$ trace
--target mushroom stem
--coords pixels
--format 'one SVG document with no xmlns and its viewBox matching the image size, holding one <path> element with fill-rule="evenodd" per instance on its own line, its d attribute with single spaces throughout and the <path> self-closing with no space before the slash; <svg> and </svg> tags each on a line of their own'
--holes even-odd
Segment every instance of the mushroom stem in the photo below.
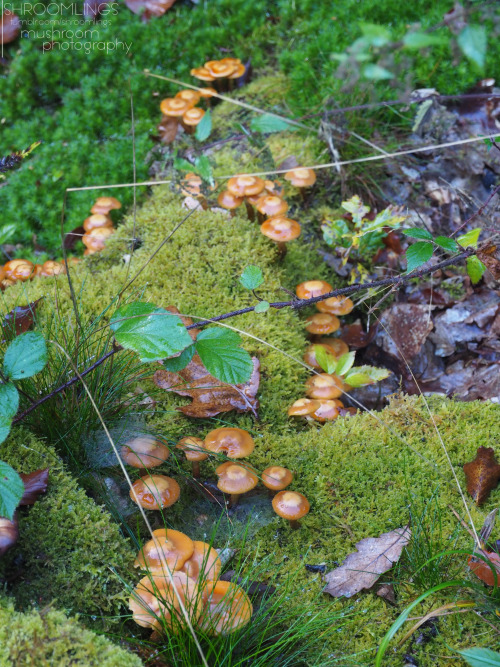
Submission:
<svg viewBox="0 0 500 667">
<path fill-rule="evenodd" d="M 278 257 L 279 261 L 282 261 L 285 257 L 287 253 L 287 247 L 285 242 L 281 241 L 277 242 L 278 253 Z"/>
<path fill-rule="evenodd" d="M 259 211 L 257 211 L 257 220 L 259 224 L 261 224 L 265 221 L 266 217 L 267 216 Z"/>
<path fill-rule="evenodd" d="M 192 461 L 192 474 L 194 478 L 199 478 L 200 476 L 200 466 L 198 461 Z"/>
<path fill-rule="evenodd" d="M 238 504 L 239 500 L 240 494 L 231 494 L 230 496 L 229 507 L 233 508 Z"/>
<path fill-rule="evenodd" d="M 247 201 L 245 201 L 245 203 L 248 219 L 252 222 L 256 221 L 255 220 L 255 211 L 252 205 Z"/>
<path fill-rule="evenodd" d="M 300 528 L 300 524 L 298 520 L 289 520 L 290 528 L 294 530 L 296 530 Z"/>
</svg>

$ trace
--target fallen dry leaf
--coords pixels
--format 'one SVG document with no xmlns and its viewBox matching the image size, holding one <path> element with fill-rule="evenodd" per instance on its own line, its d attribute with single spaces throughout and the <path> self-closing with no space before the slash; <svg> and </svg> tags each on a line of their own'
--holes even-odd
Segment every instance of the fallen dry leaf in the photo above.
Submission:
<svg viewBox="0 0 500 667">
<path fill-rule="evenodd" d="M 20 20 L 18 16 L 9 10 L 5 10 L 0 19 L 0 44 L 6 44 L 10 43 L 16 39 L 20 32 Z"/>
<path fill-rule="evenodd" d="M 396 599 L 395 592 L 393 584 L 383 584 L 377 589 L 376 594 L 383 599 L 388 603 L 392 605 L 396 605 Z"/>
<path fill-rule="evenodd" d="M 35 503 L 41 493 L 45 493 L 47 489 L 49 470 L 48 468 L 44 469 L 40 469 L 28 474 L 19 473 L 24 485 L 24 493 L 18 505 L 31 505 Z"/>
<path fill-rule="evenodd" d="M 486 248 L 477 252 L 477 256 L 483 263 L 491 274 L 492 274 L 495 280 L 500 280 L 500 253 L 496 245 L 491 245 Z"/>
<path fill-rule="evenodd" d="M 487 498 L 492 490 L 496 487 L 500 479 L 500 466 L 496 460 L 494 450 L 490 448 L 481 447 L 478 448 L 476 457 L 473 461 L 466 463 L 463 467 L 467 482 L 467 490 L 475 501 L 477 505 L 481 505 Z"/>
<path fill-rule="evenodd" d="M 4 318 L 2 323 L 2 327 L 5 338 L 9 340 L 29 330 L 33 325 L 35 312 L 38 305 L 42 298 L 23 306 L 17 306 L 8 313 Z"/>
<path fill-rule="evenodd" d="M 179 123 L 177 119 L 166 116 L 163 115 L 159 125 L 158 126 L 158 136 L 161 142 L 167 144 L 172 143 L 175 139 L 177 135 L 179 127 Z"/>
<path fill-rule="evenodd" d="M 389 307 L 380 318 L 380 325 L 376 342 L 380 339 L 382 349 L 397 358 L 412 359 L 419 353 L 427 337 L 434 327 L 430 312 L 427 306 L 405 303 L 396 303 Z M 383 331 L 388 331 L 388 335 L 383 336 Z"/>
<path fill-rule="evenodd" d="M 64 239 L 63 245 L 66 250 L 73 250 L 75 247 L 78 241 L 81 241 L 84 234 L 85 234 L 85 230 L 83 226 L 80 226 L 65 234 Z"/>
<path fill-rule="evenodd" d="M 132 12 L 141 16 L 142 20 L 146 23 L 152 17 L 161 17 L 166 11 L 172 7 L 176 0 L 125 0 L 125 3 Z"/>
<path fill-rule="evenodd" d="M 325 575 L 326 586 L 323 591 L 335 597 L 350 597 L 364 589 L 370 589 L 378 579 L 380 575 L 388 571 L 399 558 L 403 549 L 408 543 L 411 536 L 411 532 L 408 526 L 382 534 L 376 538 L 369 537 L 362 540 L 356 544 L 357 551 L 348 555 L 341 566 L 333 570 Z"/>
<path fill-rule="evenodd" d="M 356 350 L 361 349 L 369 345 L 375 336 L 377 331 L 377 323 L 373 324 L 368 331 L 365 331 L 361 323 L 357 322 L 342 328 L 340 337 L 348 346 L 350 348 Z"/>
<path fill-rule="evenodd" d="M 488 563 L 481 559 L 473 556 L 470 556 L 468 560 L 468 565 L 471 571 L 481 580 L 489 586 L 493 586 L 500 583 L 500 555 L 494 552 L 482 551 L 475 551 L 480 555 L 487 559 L 491 564 L 496 572 L 497 576 L 495 578 L 495 573 L 488 564 Z"/>
<path fill-rule="evenodd" d="M 14 515 L 13 521 L 6 518 L 0 517 L 0 557 L 17 541 L 19 533 L 17 517 Z"/>
</svg>

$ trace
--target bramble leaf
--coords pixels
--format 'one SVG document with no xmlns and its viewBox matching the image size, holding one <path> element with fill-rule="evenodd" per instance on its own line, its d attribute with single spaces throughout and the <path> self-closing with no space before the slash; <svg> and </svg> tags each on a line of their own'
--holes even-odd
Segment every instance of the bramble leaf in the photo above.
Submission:
<svg viewBox="0 0 500 667">
<path fill-rule="evenodd" d="M 433 252 L 433 247 L 431 243 L 421 241 L 409 246 L 406 252 L 407 266 L 407 274 L 426 263 L 432 256 Z"/>
<path fill-rule="evenodd" d="M 18 380 L 28 378 L 34 375 L 43 369 L 47 361 L 47 349 L 45 341 L 42 335 L 37 332 L 27 332 L 20 335 L 11 342 L 5 353 L 3 366 L 5 375 L 9 378 Z"/>
<path fill-rule="evenodd" d="M 253 369 L 252 359 L 248 353 L 240 347 L 241 338 L 237 333 L 227 329 L 211 328 L 205 330 L 198 334 L 195 344 L 196 350 L 208 372 L 217 379 L 229 384 L 243 384 L 249 380 Z"/>
<path fill-rule="evenodd" d="M 263 276 L 262 271 L 259 266 L 250 265 L 246 267 L 241 275 L 239 280 L 243 287 L 249 290 L 253 290 L 258 288 L 262 284 L 263 280 Z"/>
</svg>

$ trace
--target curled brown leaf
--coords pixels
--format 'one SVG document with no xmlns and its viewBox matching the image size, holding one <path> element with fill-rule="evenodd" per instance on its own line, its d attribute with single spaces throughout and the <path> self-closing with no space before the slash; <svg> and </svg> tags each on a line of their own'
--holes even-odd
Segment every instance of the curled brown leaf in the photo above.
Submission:
<svg viewBox="0 0 500 667">
<path fill-rule="evenodd" d="M 492 490 L 497 486 L 500 479 L 500 466 L 495 457 L 495 453 L 493 449 L 480 446 L 477 451 L 476 457 L 473 461 L 466 463 L 463 467 L 467 482 L 467 490 L 475 501 L 477 505 L 481 505 L 487 498 Z"/>
</svg>

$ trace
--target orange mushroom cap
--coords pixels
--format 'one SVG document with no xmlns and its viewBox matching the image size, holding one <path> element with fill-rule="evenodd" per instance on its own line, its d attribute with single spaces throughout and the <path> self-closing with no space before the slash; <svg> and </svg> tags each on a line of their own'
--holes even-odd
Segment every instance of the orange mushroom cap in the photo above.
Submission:
<svg viewBox="0 0 500 667">
<path fill-rule="evenodd" d="M 90 232 L 85 233 L 82 238 L 82 241 L 86 247 L 90 250 L 94 252 L 102 250 L 105 246 L 106 241 L 114 232 L 114 228 L 104 227 L 92 229 Z"/>
<path fill-rule="evenodd" d="M 288 486 L 293 481 L 293 473 L 287 468 L 280 466 L 271 466 L 263 471 L 261 477 L 263 484 L 269 489 L 277 491 L 280 491 Z"/>
<path fill-rule="evenodd" d="M 191 106 L 190 102 L 178 97 L 173 98 L 167 98 L 163 100 L 160 105 L 160 109 L 165 116 L 172 117 L 181 117 Z"/>
<path fill-rule="evenodd" d="M 311 398 L 318 399 L 334 399 L 340 397 L 343 392 L 344 384 L 342 379 L 335 375 L 330 375 L 325 373 L 321 373 L 308 378 L 305 384 L 306 388 L 306 395 Z"/>
<path fill-rule="evenodd" d="M 328 400 L 320 399 L 320 405 L 317 410 L 311 413 L 310 417 L 317 421 L 322 422 L 334 420 L 339 416 L 339 408 L 342 408 L 343 406 L 342 402 L 337 400 L 338 399 Z"/>
<path fill-rule="evenodd" d="M 316 344 L 308 346 L 303 356 L 303 359 L 305 363 L 314 368 L 321 368 L 316 358 L 316 354 L 315 347 L 320 346 L 328 353 L 335 357 L 339 356 L 333 347 L 327 344 L 321 343 L 316 343 Z"/>
<path fill-rule="evenodd" d="M 181 192 L 186 195 L 196 197 L 201 194 L 201 187 L 203 182 L 200 176 L 192 172 L 188 172 L 183 178 L 180 183 L 181 188 Z"/>
<path fill-rule="evenodd" d="M 205 439 L 205 448 L 215 453 L 224 453 L 231 458 L 243 458 L 248 456 L 253 452 L 255 445 L 254 440 L 248 432 L 242 429 L 234 427 L 221 427 L 208 433 Z"/>
<path fill-rule="evenodd" d="M 137 468 L 148 468 L 155 467 L 163 463 L 170 455 L 170 449 L 151 435 L 141 435 L 130 440 L 121 447 L 121 454 L 122 458 L 127 464 Z"/>
<path fill-rule="evenodd" d="M 92 214 L 106 214 L 110 211 L 114 209 L 119 209 L 123 206 L 117 198 L 105 196 L 105 197 L 98 197 L 94 204 L 90 210 Z"/>
<path fill-rule="evenodd" d="M 311 169 L 307 168 L 302 168 L 298 167 L 287 172 L 284 176 L 285 179 L 289 181 L 293 185 L 300 188 L 312 186 L 316 181 L 316 176 L 315 172 Z"/>
<path fill-rule="evenodd" d="M 216 474 L 219 478 L 217 485 L 219 489 L 225 493 L 236 495 L 245 493 L 255 488 L 258 482 L 258 476 L 246 467 L 230 462 L 226 462 L 216 468 Z"/>
<path fill-rule="evenodd" d="M 269 180 L 265 180 L 265 188 L 268 193 L 268 194 L 272 194 L 281 197 L 283 190 L 283 189 L 280 184 L 276 181 Z"/>
<path fill-rule="evenodd" d="M 327 337 L 325 338 L 320 338 L 319 341 L 320 344 L 325 344 L 333 348 L 335 356 L 339 357 L 349 352 L 349 347 L 344 341 L 339 338 L 331 338 Z"/>
<path fill-rule="evenodd" d="M 320 404 L 321 403 L 317 400 L 305 398 L 301 398 L 303 399 L 299 399 L 292 404 L 288 410 L 288 416 L 304 416 L 310 414 L 319 408 Z"/>
<path fill-rule="evenodd" d="M 328 313 L 318 313 L 307 318 L 305 327 L 308 332 L 316 335 L 321 334 L 321 335 L 333 333 L 340 328 L 340 321 L 336 316 Z"/>
<path fill-rule="evenodd" d="M 234 71 L 228 78 L 231 79 L 237 79 L 241 77 L 245 74 L 246 68 L 244 64 L 240 63 L 236 65 L 236 69 Z"/>
<path fill-rule="evenodd" d="M 222 563 L 216 550 L 207 543 L 200 541 L 194 541 L 194 550 L 192 555 L 184 564 L 181 571 L 186 573 L 191 579 L 205 581 L 218 579 L 222 567 Z"/>
<path fill-rule="evenodd" d="M 215 88 L 209 87 L 205 87 L 207 88 L 202 88 L 198 90 L 199 95 L 200 94 L 201 98 L 210 98 L 218 94 Z"/>
<path fill-rule="evenodd" d="M 204 67 L 215 79 L 222 78 L 226 78 L 235 72 L 238 66 L 235 62 L 227 62 L 227 58 L 226 61 L 222 62 L 218 60 L 207 61 L 204 65 Z"/>
<path fill-rule="evenodd" d="M 182 116 L 182 120 L 184 125 L 191 126 L 197 126 L 205 115 L 205 111 L 203 109 L 196 107 L 192 107 L 184 112 Z"/>
<path fill-rule="evenodd" d="M 202 593 L 204 604 L 204 610 L 198 622 L 199 627 L 209 635 L 227 635 L 245 625 L 250 621 L 253 611 L 252 603 L 243 589 L 233 582 L 219 581 L 208 582 L 203 586 Z"/>
<path fill-rule="evenodd" d="M 334 296 L 316 303 L 316 306 L 319 311 L 323 313 L 327 313 L 335 315 L 347 315 L 353 310 L 354 304 L 350 298 L 341 296 L 337 297 Z"/>
<path fill-rule="evenodd" d="M 242 64 L 241 59 L 232 57 L 226 57 L 221 59 L 217 62 L 224 64 L 240 65 Z"/>
<path fill-rule="evenodd" d="M 34 265 L 31 261 L 24 259 L 15 259 L 7 262 L 4 266 L 6 277 L 14 281 L 24 281 L 28 280 L 32 277 L 34 270 Z"/>
<path fill-rule="evenodd" d="M 287 202 L 275 195 L 262 195 L 255 205 L 259 212 L 269 217 L 278 216 L 283 216 L 289 208 Z"/>
<path fill-rule="evenodd" d="M 203 81 L 211 82 L 215 80 L 215 76 L 212 75 L 206 67 L 200 67 L 198 68 L 194 68 L 190 70 L 190 74 L 195 77 Z"/>
<path fill-rule="evenodd" d="M 162 475 L 148 475 L 139 479 L 134 482 L 130 491 L 130 495 L 131 499 L 145 509 L 158 510 L 169 506 L 176 502 L 180 496 L 180 488 L 178 483 L 172 478 Z"/>
<path fill-rule="evenodd" d="M 194 106 L 198 103 L 201 97 L 200 92 L 190 89 L 185 89 L 176 93 L 175 98 L 179 98 L 185 101 Z"/>
<path fill-rule="evenodd" d="M 218 203 L 222 208 L 230 210 L 235 209 L 241 205 L 244 199 L 235 196 L 226 190 L 219 194 L 217 199 Z"/>
<path fill-rule="evenodd" d="M 193 437 L 183 437 L 175 447 L 183 451 L 188 461 L 202 461 L 208 458 L 209 454 L 204 447 L 204 442 L 201 438 Z"/>
<path fill-rule="evenodd" d="M 113 222 L 110 217 L 106 214 L 102 213 L 94 213 L 84 220 L 83 226 L 85 231 L 88 232 L 92 231 L 93 229 L 104 228 L 113 228 Z"/>
<path fill-rule="evenodd" d="M 261 193 L 264 189 L 264 180 L 258 177 L 250 176 L 244 174 L 238 175 L 229 179 L 227 183 L 227 190 L 236 197 L 252 196 Z"/>
<path fill-rule="evenodd" d="M 261 225 L 260 229 L 263 234 L 272 240 L 278 242 L 287 242 L 297 239 L 301 232 L 301 227 L 299 223 L 294 220 L 284 217 L 276 216 L 268 219 Z"/>
<path fill-rule="evenodd" d="M 194 542 L 186 535 L 179 531 L 168 529 L 158 529 L 153 532 L 153 538 L 147 542 L 138 554 L 134 563 L 134 567 L 139 567 L 142 569 L 147 569 L 153 574 L 165 572 L 166 568 L 172 571 L 180 570 L 184 565 L 192 556 L 194 552 Z"/>
<path fill-rule="evenodd" d="M 296 295 L 301 299 L 308 299 L 326 294 L 334 289 L 330 284 L 325 281 L 319 280 L 310 280 L 299 284 L 296 288 Z"/>
<path fill-rule="evenodd" d="M 53 260 L 48 260 L 42 264 L 38 272 L 35 266 L 35 275 L 39 275 L 45 277 L 55 276 L 67 273 L 64 263 Z"/>
<path fill-rule="evenodd" d="M 281 491 L 272 499 L 272 505 L 275 512 L 281 517 L 291 521 L 295 521 L 303 517 L 309 512 L 310 506 L 309 502 L 305 496 L 297 492 L 290 491 Z"/>
</svg>

